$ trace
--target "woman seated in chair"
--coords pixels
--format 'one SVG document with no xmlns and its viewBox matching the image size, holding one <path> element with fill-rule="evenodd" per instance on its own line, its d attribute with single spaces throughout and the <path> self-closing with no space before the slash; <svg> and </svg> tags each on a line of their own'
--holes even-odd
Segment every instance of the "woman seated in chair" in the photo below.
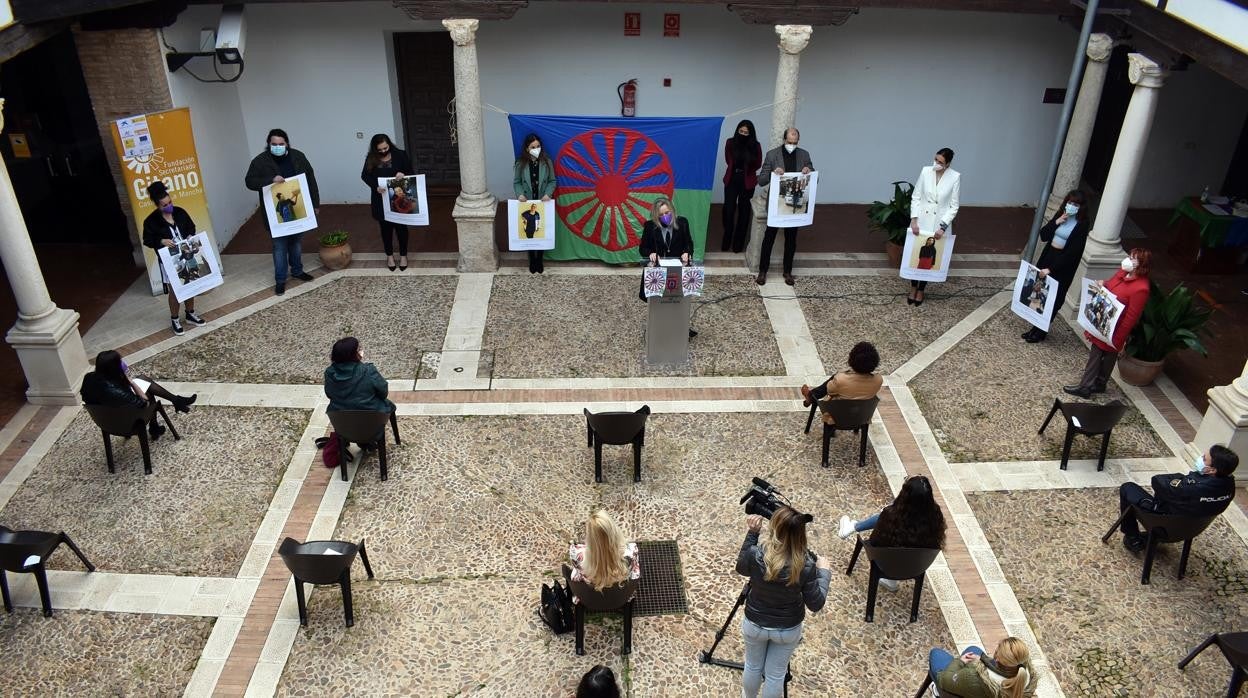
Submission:
<svg viewBox="0 0 1248 698">
<path fill-rule="evenodd" d="M 640 579 L 640 570 L 637 545 L 633 542 L 628 542 L 619 527 L 602 508 L 592 513 L 586 524 L 585 544 L 570 544 L 568 556 L 572 567 L 571 580 L 579 582 L 583 581 L 599 591 L 631 579 Z"/>
<path fill-rule="evenodd" d="M 173 405 L 176 412 L 185 413 L 190 411 L 190 406 L 197 400 L 197 393 L 187 397 L 175 395 L 148 377 L 131 378 L 129 369 L 118 352 L 106 349 L 96 356 L 94 371 L 85 374 L 80 392 L 84 404 L 105 406 L 145 408 L 152 399 L 163 398 Z M 148 424 L 149 434 L 154 441 L 167 430 L 157 422 L 157 414 L 153 412 Z"/>
<path fill-rule="evenodd" d="M 1030 698 L 1035 695 L 1038 683 L 1038 677 L 1030 661 L 1029 652 L 1023 641 L 1015 637 L 1007 637 L 1001 641 L 992 657 L 985 656 L 981 648 L 972 646 L 967 648 L 960 657 L 955 657 L 943 649 L 933 648 L 929 654 L 929 673 L 941 695 L 954 695 L 964 698 Z"/>
<path fill-rule="evenodd" d="M 881 362 L 876 348 L 870 342 L 859 342 L 851 349 L 848 359 L 849 368 L 828 378 L 825 382 L 812 388 L 805 384 L 801 387 L 804 406 L 809 407 L 814 403 L 829 399 L 843 399 L 864 400 L 876 397 L 883 384 L 883 376 L 873 373 Z M 823 414 L 825 422 L 831 423 L 828 415 Z"/>
<path fill-rule="evenodd" d="M 893 503 L 886 507 L 880 512 L 859 521 L 844 515 L 840 518 L 838 534 L 842 539 L 847 539 L 856 532 L 873 531 L 869 539 L 873 546 L 887 547 L 942 548 L 945 541 L 946 523 L 940 507 L 936 501 L 929 481 L 925 476 L 917 475 L 907 479 Z M 898 586 L 895 580 L 881 579 L 881 585 L 891 591 L 896 591 Z"/>
<path fill-rule="evenodd" d="M 328 411 L 356 410 L 394 413 L 395 404 L 388 400 L 388 385 L 373 363 L 364 363 L 359 341 L 353 337 L 346 337 L 334 343 L 331 353 L 331 365 L 324 370 L 324 393 L 330 400 Z"/>
</svg>

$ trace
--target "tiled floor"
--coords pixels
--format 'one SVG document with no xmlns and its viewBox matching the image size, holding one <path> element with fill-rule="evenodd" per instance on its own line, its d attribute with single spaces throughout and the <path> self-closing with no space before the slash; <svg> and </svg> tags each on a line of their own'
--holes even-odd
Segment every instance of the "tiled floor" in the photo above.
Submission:
<svg viewBox="0 0 1248 698">
<path fill-rule="evenodd" d="M 742 581 L 731 569 L 744 521 L 737 501 L 754 475 L 772 481 L 816 517 L 811 546 L 839 567 L 853 548 L 833 535 L 839 514 L 865 515 L 886 504 L 907 475 L 932 478 L 949 524 L 947 548 L 929 571 L 918 623 L 907 623 L 909 590 L 880 596 L 874 624 L 862 623 L 866 570 L 834 575 L 827 608 L 810 617 L 794 666 L 793 695 L 903 695 L 917 686 L 929 646 L 992 645 L 1009 634 L 1027 641 L 1044 679 L 1043 696 L 1142 694 L 1137 675 L 1167 695 L 1204 695 L 1226 672 L 1210 657 L 1184 676 L 1169 668 L 1193 644 L 1241 614 L 1247 517 L 1234 506 L 1210 536 L 1191 585 L 1164 582 L 1173 593 L 1187 593 L 1217 577 L 1219 600 L 1194 622 L 1160 602 L 1148 604 L 1168 631 L 1143 653 L 1135 646 L 1140 598 L 1138 564 L 1122 551 L 1097 558 L 1094 579 L 1072 581 L 1064 561 L 1092 545 L 1083 540 L 1111 522 L 1112 496 L 1102 489 L 1182 467 L 1178 458 L 1200 415 L 1173 383 L 1114 392 L 1137 409 L 1102 473 L 1080 450 L 1062 472 L 1047 441 L 1033 436 L 1064 373 L 1077 371 L 1083 348 L 1064 326 L 1045 345 L 1024 345 L 1004 301 L 1005 257 L 965 257 L 966 273 L 937 288 L 922 309 L 897 302 L 905 287 L 869 256 L 806 269 L 797 287 L 756 285 L 727 266 L 702 300 L 694 351 L 721 358 L 682 375 L 653 376 L 634 370 L 645 307 L 635 301 L 634 271 L 562 265 L 541 278 L 511 270 L 459 276 L 434 256 L 392 275 L 367 251 L 355 265 L 272 297 L 266 257 L 241 255 L 227 287 L 214 294 L 211 325 L 174 340 L 150 317 L 160 300 L 129 292 L 91 329 L 89 345 L 122 347 L 132 364 L 155 371 L 173 391 L 201 396 L 192 414 L 174 416 L 186 438 L 156 442 L 154 475 L 142 476 L 134 443 L 118 447 L 119 473 L 105 473 L 98 435 L 78 409 L 23 408 L 0 433 L 0 522 L 67 530 L 101 568 L 89 575 L 65 552 L 56 553 L 50 581 L 57 610 L 85 638 L 122 625 L 152 638 L 145 652 L 168 663 L 159 670 L 97 648 L 118 692 L 200 695 L 568 695 L 581 672 L 598 662 L 614 667 L 632 696 L 730 695 L 740 673 L 696 663 L 736 598 Z M 536 591 L 594 506 L 605 506 L 636 538 L 677 540 L 690 612 L 636 620 L 633 655 L 620 656 L 618 620 L 590 624 L 585 658 L 536 621 Z M 372 454 L 345 481 L 323 465 L 312 441 L 329 427 L 317 378 L 332 340 L 348 331 L 364 337 L 366 355 L 387 371 L 404 441 L 389 448 L 389 480 L 381 483 Z M 832 442 L 832 468 L 819 468 L 819 428 L 807 436 L 797 387 L 840 368 L 850 345 L 863 337 L 879 343 L 889 372 L 864 469 L 856 466 L 856 441 L 844 434 Z M 310 595 L 310 626 L 300 629 L 292 584 L 275 547 L 284 538 L 366 540 L 377 580 L 353 573 L 356 626 L 343 628 L 339 592 L 327 587 Z M 39 598 L 27 575 L 11 575 L 18 613 L 0 632 L 0 650 L 37 637 L 20 678 L 24 692 L 73 692 L 82 678 L 59 674 L 51 624 L 29 611 Z M 636 409 L 651 405 L 641 484 L 631 482 L 631 449 L 606 447 L 603 484 L 594 484 L 581 410 Z M 573 326 L 544 309 L 616 303 L 622 310 L 610 323 Z M 1103 609 L 1052 603 L 1093 587 L 1114 592 Z M 431 352 L 440 356 L 434 379 L 417 378 L 416 366 Z M 740 657 L 739 631 L 732 629 L 718 655 Z M 357 328 L 350 318 L 381 309 Z M 964 400 L 992 407 L 978 416 Z M 1154 578 L 1170 574 L 1167 556 Z"/>
</svg>

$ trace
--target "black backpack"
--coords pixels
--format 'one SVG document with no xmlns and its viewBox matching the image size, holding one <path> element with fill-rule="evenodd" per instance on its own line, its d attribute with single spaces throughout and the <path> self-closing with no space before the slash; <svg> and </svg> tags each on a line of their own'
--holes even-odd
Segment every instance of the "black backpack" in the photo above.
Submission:
<svg viewBox="0 0 1248 698">
<path fill-rule="evenodd" d="M 543 584 L 541 588 L 541 601 L 538 616 L 557 634 L 562 634 L 572 631 L 575 627 L 575 619 L 572 601 L 572 596 L 569 590 L 564 588 L 557 580 L 553 580 L 551 585 Z"/>
</svg>

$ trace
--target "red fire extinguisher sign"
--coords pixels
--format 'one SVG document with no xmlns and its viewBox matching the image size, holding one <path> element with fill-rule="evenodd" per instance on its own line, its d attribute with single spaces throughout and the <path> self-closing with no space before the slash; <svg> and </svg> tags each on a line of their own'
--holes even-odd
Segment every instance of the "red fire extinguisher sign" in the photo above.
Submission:
<svg viewBox="0 0 1248 698">
<path fill-rule="evenodd" d="M 625 117 L 632 117 L 636 116 L 637 79 L 631 79 L 617 86 L 617 92 L 621 102 L 621 115 Z"/>
</svg>

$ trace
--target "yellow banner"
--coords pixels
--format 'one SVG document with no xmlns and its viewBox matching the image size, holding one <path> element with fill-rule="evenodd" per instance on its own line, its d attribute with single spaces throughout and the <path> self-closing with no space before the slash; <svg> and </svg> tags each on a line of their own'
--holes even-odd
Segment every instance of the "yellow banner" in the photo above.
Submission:
<svg viewBox="0 0 1248 698">
<path fill-rule="evenodd" d="M 184 107 L 115 121 L 111 129 L 114 145 L 121 164 L 129 201 L 141 241 L 143 221 L 156 209 L 145 190 L 153 181 L 163 180 L 175 205 L 185 209 L 195 224 L 196 231 L 182 231 L 186 236 L 206 230 L 213 247 L 217 248 L 212 226 L 193 134 L 189 108 Z M 142 247 L 153 294 L 162 291 L 159 263 L 153 249 Z M 136 147 L 135 122 L 141 141 Z"/>
</svg>

